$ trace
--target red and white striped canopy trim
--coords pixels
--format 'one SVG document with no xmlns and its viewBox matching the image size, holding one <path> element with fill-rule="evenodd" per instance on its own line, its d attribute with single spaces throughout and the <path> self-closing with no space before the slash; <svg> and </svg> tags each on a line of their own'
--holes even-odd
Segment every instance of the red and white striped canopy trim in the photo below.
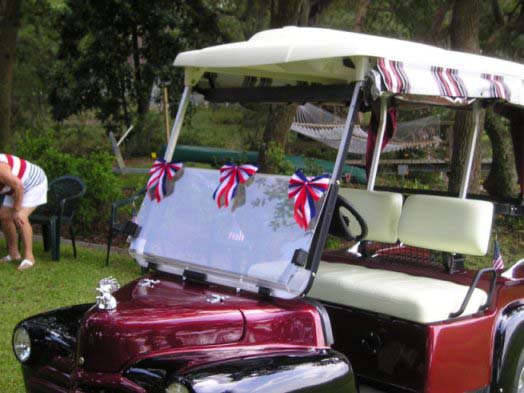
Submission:
<svg viewBox="0 0 524 393">
<path fill-rule="evenodd" d="M 471 102 L 467 99 L 482 98 L 490 98 L 504 100 L 511 103 L 524 106 L 524 79 L 515 77 L 474 72 L 467 70 L 450 68 L 434 65 L 411 64 L 383 58 L 378 58 L 376 69 L 372 70 L 370 75 L 379 93 L 386 92 L 402 95 L 432 97 L 445 97 L 458 104 L 466 104 Z"/>
</svg>

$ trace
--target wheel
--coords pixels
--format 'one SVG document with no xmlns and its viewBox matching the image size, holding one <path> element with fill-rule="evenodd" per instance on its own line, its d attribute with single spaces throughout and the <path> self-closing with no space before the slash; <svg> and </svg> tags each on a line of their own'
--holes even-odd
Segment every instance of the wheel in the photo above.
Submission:
<svg viewBox="0 0 524 393">
<path fill-rule="evenodd" d="M 515 348 L 514 350 L 510 350 L 508 357 L 508 363 L 504 367 L 500 384 L 501 391 L 505 393 L 524 393 L 524 349 L 520 348 Z"/>
<path fill-rule="evenodd" d="M 519 360 L 518 370 L 516 383 L 516 388 L 515 392 L 520 393 L 524 393 L 524 353 L 523 351 Z"/>
</svg>

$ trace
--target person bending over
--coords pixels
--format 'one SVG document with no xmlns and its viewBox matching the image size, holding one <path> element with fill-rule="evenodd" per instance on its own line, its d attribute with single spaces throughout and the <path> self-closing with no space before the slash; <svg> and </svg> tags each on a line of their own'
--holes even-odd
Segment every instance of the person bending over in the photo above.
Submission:
<svg viewBox="0 0 524 393">
<path fill-rule="evenodd" d="M 21 259 L 17 239 L 17 227 L 21 235 L 24 246 L 24 257 L 17 270 L 24 270 L 33 267 L 35 260 L 32 249 L 32 228 L 29 222 L 29 216 L 38 206 L 47 203 L 47 178 L 45 173 L 40 167 L 25 160 L 9 154 L 0 154 L 0 195 L 4 195 L 4 200 L 0 210 L 0 218 L 3 232 L 7 242 L 8 255 L 0 259 L 0 262 L 7 262 Z"/>
</svg>

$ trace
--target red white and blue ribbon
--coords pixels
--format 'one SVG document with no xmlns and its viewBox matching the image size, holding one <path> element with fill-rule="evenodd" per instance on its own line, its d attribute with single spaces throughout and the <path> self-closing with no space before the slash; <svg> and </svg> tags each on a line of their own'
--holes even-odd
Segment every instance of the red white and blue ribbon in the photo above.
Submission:
<svg viewBox="0 0 524 393">
<path fill-rule="evenodd" d="M 311 220 L 316 216 L 315 202 L 319 200 L 329 187 L 329 173 L 314 177 L 306 177 L 301 170 L 297 170 L 290 179 L 288 187 L 288 198 L 290 199 L 294 198 L 294 217 L 300 228 L 307 229 Z"/>
<path fill-rule="evenodd" d="M 163 159 L 157 159 L 154 163 L 152 167 L 149 172 L 150 176 L 146 188 L 149 195 L 151 195 L 150 191 L 154 190 L 153 197 L 159 202 L 164 198 L 167 192 L 167 181 L 173 179 L 177 171 L 181 169 L 183 165 L 182 163 L 174 163 L 172 162 L 168 163 Z"/>
<path fill-rule="evenodd" d="M 249 178 L 255 174 L 258 170 L 257 166 L 246 164 L 238 166 L 232 164 L 225 164 L 220 169 L 221 174 L 219 180 L 220 183 L 213 194 L 213 199 L 216 201 L 219 208 L 223 206 L 228 207 L 230 203 L 235 196 L 239 184 L 245 183 Z"/>
</svg>

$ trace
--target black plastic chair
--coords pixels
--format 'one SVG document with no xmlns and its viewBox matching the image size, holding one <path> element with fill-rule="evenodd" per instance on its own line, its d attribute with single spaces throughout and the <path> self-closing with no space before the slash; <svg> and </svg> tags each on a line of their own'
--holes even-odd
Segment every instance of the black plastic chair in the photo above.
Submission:
<svg viewBox="0 0 524 393">
<path fill-rule="evenodd" d="M 86 189 L 85 185 L 80 178 L 73 176 L 67 175 L 54 179 L 49 183 L 48 196 L 48 204 L 39 206 L 29 218 L 32 224 L 41 224 L 44 243 L 44 250 L 48 252 L 51 248 L 51 259 L 57 261 L 60 259 L 60 235 L 62 225 L 68 225 L 73 248 L 74 257 L 77 257 L 74 226 L 74 215 L 80 198 L 84 196 Z"/>
<path fill-rule="evenodd" d="M 124 220 L 120 219 L 119 214 L 119 209 L 127 205 L 134 204 L 134 202 L 138 200 L 144 196 L 146 192 L 145 186 L 144 188 L 135 193 L 127 198 L 116 201 L 112 204 L 111 214 L 109 222 L 107 247 L 106 266 L 109 266 L 109 261 L 110 253 L 112 242 L 114 237 L 121 234 L 130 235 L 129 216 Z"/>
</svg>

